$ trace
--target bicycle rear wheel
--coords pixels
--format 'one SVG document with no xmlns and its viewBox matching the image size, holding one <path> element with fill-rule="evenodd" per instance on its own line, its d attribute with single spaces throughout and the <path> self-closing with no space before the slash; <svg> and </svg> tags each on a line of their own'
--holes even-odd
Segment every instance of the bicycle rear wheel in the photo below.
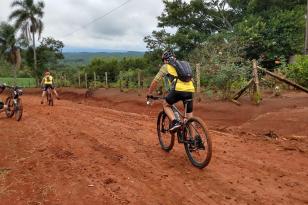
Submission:
<svg viewBox="0 0 308 205">
<path fill-rule="evenodd" d="M 14 101 L 12 97 L 8 97 L 5 102 L 5 105 L 7 105 L 7 108 L 5 110 L 6 115 L 8 118 L 12 118 L 14 114 Z"/>
<path fill-rule="evenodd" d="M 23 108 L 22 101 L 20 98 L 18 98 L 16 104 L 14 105 L 15 117 L 16 120 L 19 121 L 21 120 L 23 112 Z"/>
<path fill-rule="evenodd" d="M 53 106 L 54 105 L 53 100 L 52 93 L 51 95 L 51 91 L 52 90 L 48 89 L 47 94 L 47 101 L 49 106 Z"/>
<path fill-rule="evenodd" d="M 49 101 L 49 105 L 52 106 L 54 105 L 54 102 L 52 96 L 51 96 Z"/>
<path fill-rule="evenodd" d="M 200 118 L 196 117 L 191 117 L 187 122 L 185 126 L 185 128 L 184 135 L 187 141 L 184 144 L 185 150 L 189 159 L 193 165 L 201 169 L 207 166 L 210 162 L 212 154 L 212 143 L 211 138 L 207 131 L 205 124 Z"/>
<path fill-rule="evenodd" d="M 168 152 L 173 148 L 175 136 L 169 132 L 169 128 L 171 124 L 171 122 L 169 118 L 167 116 L 164 111 L 161 111 L 158 116 L 157 123 L 157 131 L 159 142 L 161 147 L 164 151 Z"/>
</svg>

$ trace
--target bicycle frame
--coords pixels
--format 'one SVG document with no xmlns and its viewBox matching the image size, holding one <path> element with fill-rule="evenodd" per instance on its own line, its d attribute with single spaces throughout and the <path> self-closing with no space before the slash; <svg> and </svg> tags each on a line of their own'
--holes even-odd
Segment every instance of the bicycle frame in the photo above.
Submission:
<svg viewBox="0 0 308 205">
<path fill-rule="evenodd" d="M 51 94 L 51 88 L 48 88 L 47 90 L 47 94 Z"/>
<path fill-rule="evenodd" d="M 173 109 L 180 114 L 180 115 L 183 119 L 184 124 L 187 120 L 187 103 L 184 103 L 184 113 L 183 113 L 177 108 L 175 104 L 174 104 L 171 106 L 172 108 Z"/>
<path fill-rule="evenodd" d="M 209 163 L 211 159 L 212 151 L 212 144 L 210 136 L 207 133 L 206 128 L 204 123 L 201 118 L 195 117 L 187 118 L 187 109 L 189 100 L 184 100 L 184 112 L 180 111 L 175 104 L 171 105 L 172 110 L 175 114 L 179 121 L 181 126 L 175 131 L 170 131 L 170 119 L 166 119 L 168 120 L 165 125 L 165 119 L 168 118 L 164 110 L 159 113 L 157 120 L 157 130 L 159 141 L 161 147 L 164 151 L 169 152 L 174 146 L 175 133 L 179 143 L 184 144 L 185 150 L 188 157 L 192 164 L 200 169 L 206 167 Z M 147 105 L 151 104 L 151 100 L 155 100 L 166 99 L 163 97 L 159 97 L 147 96 Z M 171 137 L 167 138 L 168 142 L 166 143 L 164 142 L 162 133 L 166 135 L 166 132 L 170 133 Z M 194 151 L 203 159 L 195 158 Z M 205 156 L 200 155 L 200 151 L 202 151 L 205 150 Z M 199 125 L 197 129 L 195 122 Z M 198 128 L 201 128 L 201 132 L 199 132 Z"/>
<path fill-rule="evenodd" d="M 185 102 L 184 100 L 184 113 L 183 113 L 177 108 L 175 104 L 174 103 L 171 107 L 173 111 L 174 110 L 179 113 L 180 116 L 183 120 L 183 122 L 181 123 L 185 124 L 188 119 L 187 118 L 187 101 Z M 163 100 L 166 98 L 164 97 L 152 96 L 152 97 L 147 99 L 147 104 L 151 104 L 151 101 L 149 100 Z"/>
</svg>

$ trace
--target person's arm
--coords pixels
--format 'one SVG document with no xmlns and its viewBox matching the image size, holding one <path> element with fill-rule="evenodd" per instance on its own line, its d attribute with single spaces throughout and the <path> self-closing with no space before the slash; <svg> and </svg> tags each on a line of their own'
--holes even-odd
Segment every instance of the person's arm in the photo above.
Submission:
<svg viewBox="0 0 308 205">
<path fill-rule="evenodd" d="M 153 91 L 157 88 L 158 84 L 167 73 L 168 73 L 167 68 L 164 64 L 160 69 L 159 71 L 153 80 L 149 88 L 147 95 L 150 96 L 152 95 Z"/>
<path fill-rule="evenodd" d="M 43 86 L 44 78 L 43 78 L 41 82 L 41 86 Z"/>
<path fill-rule="evenodd" d="M 148 91 L 147 95 L 150 96 L 152 95 L 153 91 L 157 88 L 158 82 L 154 79 L 151 84 Z"/>
<path fill-rule="evenodd" d="M 52 75 L 51 77 L 50 75 L 51 81 L 52 86 L 54 86 L 54 79 Z"/>
</svg>

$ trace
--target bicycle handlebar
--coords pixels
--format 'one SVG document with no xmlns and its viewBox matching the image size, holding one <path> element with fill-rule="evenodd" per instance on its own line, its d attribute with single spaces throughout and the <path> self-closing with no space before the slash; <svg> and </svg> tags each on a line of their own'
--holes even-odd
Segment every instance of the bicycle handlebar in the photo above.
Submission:
<svg viewBox="0 0 308 205">
<path fill-rule="evenodd" d="M 147 105 L 150 105 L 153 100 L 158 100 L 165 99 L 165 97 L 159 96 L 147 96 L 147 103 L 146 101 Z"/>
<path fill-rule="evenodd" d="M 156 100 L 165 99 L 165 97 L 159 96 L 147 96 L 147 100 Z"/>
</svg>

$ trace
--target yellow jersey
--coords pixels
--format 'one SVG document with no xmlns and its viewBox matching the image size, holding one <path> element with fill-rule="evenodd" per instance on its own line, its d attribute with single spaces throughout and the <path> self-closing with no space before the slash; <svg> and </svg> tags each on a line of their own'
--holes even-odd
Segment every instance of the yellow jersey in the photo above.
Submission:
<svg viewBox="0 0 308 205">
<path fill-rule="evenodd" d="M 184 82 L 177 78 L 178 75 L 177 74 L 176 70 L 172 65 L 168 64 L 164 64 L 160 69 L 155 78 L 153 79 L 158 82 L 162 80 L 162 78 L 168 76 L 168 74 L 171 76 L 173 76 L 173 80 L 172 77 L 168 79 L 169 83 L 173 89 L 177 91 L 188 92 L 195 92 L 195 90 L 194 85 L 192 81 L 186 82 Z"/>
<path fill-rule="evenodd" d="M 45 84 L 49 85 L 53 84 L 53 77 L 50 75 L 48 75 L 44 77 L 43 80 L 44 84 L 47 85 Z"/>
</svg>

